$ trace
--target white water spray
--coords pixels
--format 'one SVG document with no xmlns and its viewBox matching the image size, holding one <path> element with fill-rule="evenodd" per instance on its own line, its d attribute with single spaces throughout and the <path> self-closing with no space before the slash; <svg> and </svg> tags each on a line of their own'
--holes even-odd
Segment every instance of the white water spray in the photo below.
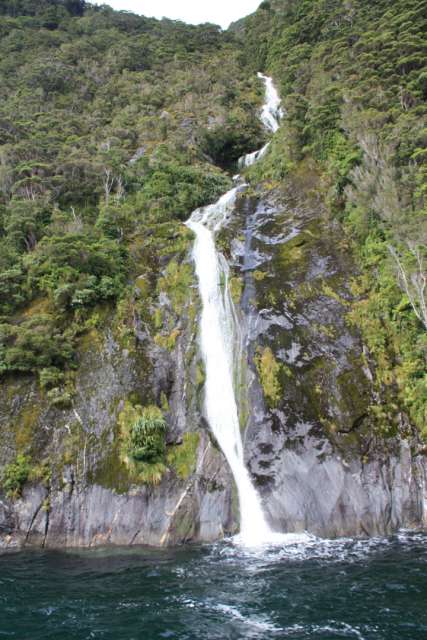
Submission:
<svg viewBox="0 0 427 640">
<path fill-rule="evenodd" d="M 239 169 L 251 166 L 252 165 L 263 157 L 267 151 L 270 144 L 268 141 L 268 143 L 261 148 L 261 149 L 254 152 L 248 154 L 239 159 L 238 164 Z"/>
<path fill-rule="evenodd" d="M 260 500 L 245 466 L 237 403 L 233 383 L 236 347 L 241 343 L 235 309 L 230 293 L 228 279 L 229 271 L 227 263 L 215 247 L 215 234 L 233 212 L 237 195 L 245 186 L 242 182 L 220 198 L 217 203 L 194 211 L 187 225 L 196 235 L 193 253 L 202 304 L 200 327 L 200 345 L 206 371 L 205 394 L 205 407 L 207 420 L 231 468 L 236 484 L 239 498 L 241 527 L 239 541 L 250 547 L 283 540 L 283 535 L 272 532 L 265 519 Z M 259 74 L 266 83 L 266 102 L 262 110 L 261 119 L 270 131 L 276 131 L 279 125 L 278 119 L 281 115 L 280 100 L 271 79 Z M 245 157 L 259 159 L 267 149 L 267 145 L 263 149 Z M 244 166 L 253 163 L 242 159 Z"/>
</svg>

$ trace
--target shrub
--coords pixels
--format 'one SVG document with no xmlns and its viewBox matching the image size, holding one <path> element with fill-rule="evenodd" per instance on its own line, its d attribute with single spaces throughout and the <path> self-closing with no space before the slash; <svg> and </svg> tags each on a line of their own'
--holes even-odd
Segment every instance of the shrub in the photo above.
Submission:
<svg viewBox="0 0 427 640">
<path fill-rule="evenodd" d="M 24 454 L 18 454 L 14 462 L 12 462 L 5 466 L 1 479 L 1 484 L 8 498 L 12 499 L 17 498 L 21 495 L 22 489 L 28 478 L 30 471 L 29 459 Z"/>
<path fill-rule="evenodd" d="M 118 296 L 124 284 L 124 278 L 126 257 L 125 252 L 116 242 L 105 238 L 100 239 L 93 237 L 70 233 L 63 236 L 55 236 L 43 239 L 33 253 L 27 257 L 26 264 L 30 281 L 33 289 L 43 294 L 52 295 L 56 305 L 59 309 L 75 308 L 81 306 L 92 305 L 99 301 L 113 298 Z"/>
<path fill-rule="evenodd" d="M 51 318 L 47 314 L 36 315 L 19 325 L 4 324 L 0 325 L 0 373 L 11 372 L 29 372 L 51 367 L 60 368 L 73 359 L 73 339 L 71 335 L 63 334 L 52 325 Z"/>
<path fill-rule="evenodd" d="M 128 453 L 134 460 L 148 462 L 155 462 L 163 457 L 165 450 L 165 433 L 167 427 L 162 412 L 158 407 L 152 406 L 144 408 L 142 414 L 131 427 Z"/>
<path fill-rule="evenodd" d="M 187 218 L 194 209 L 214 201 L 232 185 L 228 175 L 209 165 L 183 166 L 176 161 L 163 161 L 161 165 L 147 171 L 137 197 L 138 208 L 144 211 L 149 209 L 153 218 L 158 221 L 170 219 L 172 216 L 183 220 Z"/>
<path fill-rule="evenodd" d="M 39 371 L 39 377 L 40 385 L 42 389 L 50 389 L 57 386 L 62 383 L 64 378 L 64 374 L 58 368 L 54 367 L 45 367 Z"/>
</svg>

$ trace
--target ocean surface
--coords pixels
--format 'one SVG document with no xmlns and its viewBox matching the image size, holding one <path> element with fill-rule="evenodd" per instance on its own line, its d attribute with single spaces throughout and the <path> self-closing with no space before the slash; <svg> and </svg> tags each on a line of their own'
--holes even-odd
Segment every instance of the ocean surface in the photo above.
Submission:
<svg viewBox="0 0 427 640">
<path fill-rule="evenodd" d="M 314 540 L 304 543 L 251 551 L 240 548 L 231 542 L 166 550 L 128 549 L 51 552 L 29 551 L 0 555 L 0 639 L 39 640 L 57 639 L 66 640 L 100 639 L 117 640 L 190 639 L 222 640 L 229 639 L 283 639 L 427 640 L 427 535 L 403 532 L 389 539 L 322 541 Z"/>
</svg>

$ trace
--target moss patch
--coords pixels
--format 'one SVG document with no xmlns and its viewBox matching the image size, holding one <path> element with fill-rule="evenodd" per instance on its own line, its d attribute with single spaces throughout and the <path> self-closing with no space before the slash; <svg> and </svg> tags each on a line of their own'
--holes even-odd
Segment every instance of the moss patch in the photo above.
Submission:
<svg viewBox="0 0 427 640">
<path fill-rule="evenodd" d="M 258 347 L 255 359 L 255 364 L 258 372 L 261 385 L 262 386 L 267 403 L 271 407 L 276 407 L 280 401 L 282 393 L 279 377 L 282 367 L 281 363 L 277 362 L 273 353 L 270 347 Z"/>
<path fill-rule="evenodd" d="M 168 296 L 171 302 L 174 311 L 177 315 L 181 314 L 186 303 L 188 301 L 190 288 L 193 283 L 193 272 L 191 264 L 180 264 L 175 260 L 171 260 L 166 269 L 163 277 L 159 279 L 158 286 L 159 292 L 165 292 Z"/>
<path fill-rule="evenodd" d="M 166 350 L 171 351 L 175 348 L 177 339 L 180 334 L 180 330 L 176 327 L 171 333 L 167 335 L 157 334 L 154 338 L 155 343 L 161 348 Z"/>
<path fill-rule="evenodd" d="M 25 405 L 22 411 L 16 421 L 16 447 L 18 452 L 27 452 L 31 449 L 34 438 L 36 434 L 41 408 L 39 403 L 34 402 L 28 405 Z"/>
<path fill-rule="evenodd" d="M 243 278 L 236 276 L 229 279 L 229 288 L 231 297 L 235 305 L 239 304 L 242 296 L 243 288 Z"/>
<path fill-rule="evenodd" d="M 180 479 L 186 479 L 195 471 L 197 462 L 197 452 L 200 440 L 200 434 L 196 432 L 192 433 L 185 433 L 184 435 L 182 444 L 171 446 L 167 454 L 167 464 L 174 469 Z"/>
</svg>

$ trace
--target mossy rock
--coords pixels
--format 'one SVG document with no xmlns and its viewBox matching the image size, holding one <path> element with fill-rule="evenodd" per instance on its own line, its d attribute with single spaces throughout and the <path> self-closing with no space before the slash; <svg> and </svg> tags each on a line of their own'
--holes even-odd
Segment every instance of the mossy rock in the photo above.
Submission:
<svg viewBox="0 0 427 640">
<path fill-rule="evenodd" d="M 258 372 L 259 378 L 267 404 L 271 407 L 277 407 L 282 397 L 282 387 L 280 383 L 280 375 L 283 365 L 277 361 L 271 348 L 269 346 L 265 347 L 258 347 L 254 360 Z"/>
<path fill-rule="evenodd" d="M 185 480 L 196 470 L 197 458 L 197 453 L 200 441 L 200 434 L 197 432 L 188 432 L 184 434 L 182 443 L 169 448 L 167 455 L 167 464 L 174 469 L 179 478 Z"/>
</svg>

